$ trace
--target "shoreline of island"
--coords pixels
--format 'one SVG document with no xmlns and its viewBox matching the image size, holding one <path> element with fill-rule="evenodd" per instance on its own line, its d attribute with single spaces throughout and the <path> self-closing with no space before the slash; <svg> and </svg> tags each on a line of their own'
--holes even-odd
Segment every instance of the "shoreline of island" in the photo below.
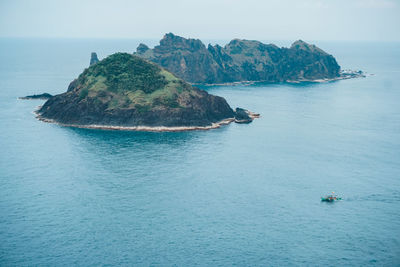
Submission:
<svg viewBox="0 0 400 267">
<path fill-rule="evenodd" d="M 225 119 L 207 126 L 175 126 L 171 127 L 165 126 L 127 126 L 105 125 L 100 125 L 92 124 L 88 125 L 70 124 L 61 123 L 51 119 L 47 119 L 42 117 L 35 112 L 37 119 L 43 122 L 56 124 L 64 127 L 68 127 L 86 129 L 109 130 L 129 131 L 148 132 L 181 132 L 186 131 L 207 130 L 216 129 L 235 121 L 235 119 L 231 118 Z"/>
<path fill-rule="evenodd" d="M 197 86 L 239 86 L 237 85 L 248 86 L 258 84 L 262 84 L 266 83 L 271 84 L 282 84 L 286 83 L 290 84 L 313 83 L 321 83 L 337 81 L 350 79 L 357 78 L 364 78 L 368 76 L 362 71 L 355 71 L 347 70 L 342 72 L 339 77 L 330 78 L 312 79 L 302 79 L 294 80 L 276 81 L 260 80 L 248 81 L 241 81 L 222 83 L 191 83 L 192 85 Z M 373 75 L 372 73 L 368 75 Z"/>
<path fill-rule="evenodd" d="M 37 120 L 48 123 L 56 124 L 60 126 L 85 129 L 110 130 L 128 131 L 151 132 L 178 132 L 189 131 L 208 130 L 220 128 L 222 126 L 228 125 L 233 122 L 239 123 L 243 123 L 243 122 L 234 118 L 228 118 L 211 124 L 207 126 L 142 126 L 126 126 L 106 125 L 88 124 L 90 125 L 71 124 L 61 123 L 56 121 L 52 119 L 48 119 L 41 116 L 38 112 L 41 106 L 39 106 L 33 112 Z M 256 113 L 246 110 L 246 112 L 251 119 L 260 118 L 260 114 Z"/>
</svg>

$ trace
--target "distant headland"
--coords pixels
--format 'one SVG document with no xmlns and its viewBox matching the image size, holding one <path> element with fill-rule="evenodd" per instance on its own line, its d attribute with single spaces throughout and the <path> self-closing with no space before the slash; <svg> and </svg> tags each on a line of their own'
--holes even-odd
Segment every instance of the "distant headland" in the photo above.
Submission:
<svg viewBox="0 0 400 267">
<path fill-rule="evenodd" d="M 312 81 L 319 82 L 351 78 L 363 76 L 360 72 L 343 72 L 334 57 L 317 47 L 300 40 L 293 43 L 290 48 L 280 48 L 273 44 L 265 44 L 258 41 L 238 39 L 234 39 L 223 47 L 209 44 L 207 48 L 199 39 L 188 39 L 169 33 L 164 36 L 159 45 L 152 49 L 141 43 L 134 54 L 158 64 L 185 81 L 195 84 L 222 84 L 242 82 L 295 82 Z"/>
</svg>

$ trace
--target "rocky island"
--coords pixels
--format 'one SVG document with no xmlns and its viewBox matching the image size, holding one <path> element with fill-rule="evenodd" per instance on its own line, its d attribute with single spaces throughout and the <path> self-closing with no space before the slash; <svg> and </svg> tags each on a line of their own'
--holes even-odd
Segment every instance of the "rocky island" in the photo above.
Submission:
<svg viewBox="0 0 400 267">
<path fill-rule="evenodd" d="M 37 112 L 38 118 L 44 121 L 58 123 L 65 126 L 71 126 L 84 128 L 117 129 L 154 131 L 173 131 L 217 128 L 222 125 L 235 121 L 236 112 L 230 107 L 224 98 L 209 94 L 205 91 L 196 88 L 159 66 L 142 58 L 126 53 L 116 53 L 100 61 L 92 60 L 90 66 L 76 79 L 70 83 L 67 92 L 51 97 Z M 251 120 L 258 115 L 241 109 L 236 120 L 239 122 Z M 92 54 L 92 58 L 97 59 L 97 55 Z"/>
<path fill-rule="evenodd" d="M 207 48 L 199 39 L 188 39 L 169 33 L 164 36 L 159 45 L 152 49 L 141 43 L 134 54 L 156 63 L 188 82 L 196 84 L 217 84 L 252 81 L 269 82 L 289 82 L 333 80 L 342 78 L 340 68 L 334 57 L 317 47 L 300 40 L 293 43 L 290 48 L 281 48 L 272 44 L 265 44 L 258 41 L 235 39 L 223 47 L 209 44 Z"/>
</svg>

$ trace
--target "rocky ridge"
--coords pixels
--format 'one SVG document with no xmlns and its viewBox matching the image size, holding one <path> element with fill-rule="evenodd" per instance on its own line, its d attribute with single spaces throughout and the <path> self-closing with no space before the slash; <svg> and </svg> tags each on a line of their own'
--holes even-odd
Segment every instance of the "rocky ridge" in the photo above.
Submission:
<svg viewBox="0 0 400 267">
<path fill-rule="evenodd" d="M 152 49 L 141 43 L 134 54 L 156 63 L 190 83 L 211 84 L 227 83 L 249 81 L 277 82 L 294 81 L 307 81 L 325 79 L 334 79 L 340 77 L 340 67 L 333 56 L 315 46 L 300 40 L 293 43 L 290 48 L 280 48 L 272 44 L 265 44 L 258 41 L 238 39 L 234 39 L 223 47 L 210 44 L 206 47 L 199 39 L 188 39 L 169 33 L 164 36 L 159 45 Z"/>
</svg>

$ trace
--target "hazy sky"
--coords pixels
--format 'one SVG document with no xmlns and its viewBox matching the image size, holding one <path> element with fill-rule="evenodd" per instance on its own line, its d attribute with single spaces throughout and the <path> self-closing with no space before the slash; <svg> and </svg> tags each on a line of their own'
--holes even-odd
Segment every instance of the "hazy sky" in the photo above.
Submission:
<svg viewBox="0 0 400 267">
<path fill-rule="evenodd" d="M 182 0 L 134 0 L 130 1 L 120 0 L 98 0 L 94 1 L 78 0 L 57 1 L 53 0 L 0 0 L 0 37 L 33 37 L 136 38 L 161 38 L 164 33 L 170 32 L 187 37 L 206 39 L 227 39 L 238 38 L 272 40 L 293 40 L 297 39 L 314 40 L 367 40 L 400 41 L 400 0 L 209 0 L 186 1 Z"/>
</svg>

